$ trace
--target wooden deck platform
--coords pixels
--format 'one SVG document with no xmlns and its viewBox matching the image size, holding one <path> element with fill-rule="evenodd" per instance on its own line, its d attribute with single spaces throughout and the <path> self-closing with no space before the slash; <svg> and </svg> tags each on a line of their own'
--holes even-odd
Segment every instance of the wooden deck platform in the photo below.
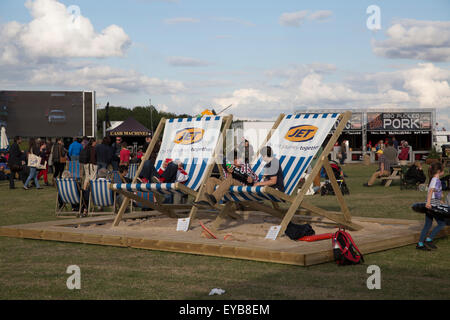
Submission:
<svg viewBox="0 0 450 320">
<path fill-rule="evenodd" d="M 189 232 L 176 231 L 177 221 L 154 211 L 129 214 L 124 216 L 124 220 L 118 227 L 112 228 L 113 216 L 102 216 L 77 219 L 61 219 L 54 221 L 0 227 L 0 236 L 33 239 L 126 247 L 233 258 L 306 266 L 332 261 L 333 255 L 330 240 L 311 242 L 294 241 L 285 236 L 275 240 L 263 239 L 271 225 L 277 225 L 270 216 L 257 212 L 245 212 L 239 220 L 231 220 L 225 229 L 216 231 L 217 239 L 204 238 L 199 220 L 194 221 Z M 354 217 L 353 221 L 364 226 L 364 230 L 350 232 L 363 254 L 380 251 L 417 243 L 423 223 L 419 221 L 392 219 L 381 219 Z M 309 221 L 318 234 L 338 230 L 329 221 L 312 217 L 296 216 L 293 222 L 302 223 Z M 214 220 L 215 214 L 208 212 L 199 212 L 199 218 L 207 227 Z M 450 228 L 446 227 L 439 236 L 450 235 Z"/>
</svg>

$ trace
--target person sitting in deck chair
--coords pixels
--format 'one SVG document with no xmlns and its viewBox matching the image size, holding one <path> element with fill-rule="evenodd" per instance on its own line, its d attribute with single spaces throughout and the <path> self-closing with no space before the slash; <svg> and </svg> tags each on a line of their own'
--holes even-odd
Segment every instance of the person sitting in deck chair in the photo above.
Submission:
<svg viewBox="0 0 450 320">
<path fill-rule="evenodd" d="M 64 179 L 70 179 L 72 178 L 72 174 L 67 170 L 66 170 L 62 172 L 61 178 Z M 58 208 L 60 209 L 65 205 L 60 196 L 58 192 Z M 79 211 L 79 204 L 73 204 L 72 207 L 72 211 Z"/>
<path fill-rule="evenodd" d="M 284 178 L 282 170 L 279 159 L 273 156 L 273 152 L 271 146 L 266 146 L 261 149 L 260 153 L 263 159 L 267 163 L 264 167 L 263 173 L 263 177 L 262 181 L 255 184 L 255 186 L 266 186 L 271 187 L 277 189 L 283 193 L 285 189 L 284 184 Z"/>
<path fill-rule="evenodd" d="M 227 166 L 227 170 L 223 169 L 224 177 L 223 181 L 214 177 L 210 177 L 205 183 L 206 190 L 203 198 L 193 204 L 199 207 L 209 206 L 214 207 L 223 197 L 228 191 L 231 186 L 253 185 L 258 182 L 258 177 L 252 170 L 250 164 L 246 163 L 243 159 L 239 159 L 237 156 L 237 151 L 234 151 L 234 166 Z M 240 181 L 233 178 L 232 174 L 236 167 L 240 173 L 248 176 L 246 183 Z M 215 189 L 217 185 L 219 187 Z"/>
</svg>

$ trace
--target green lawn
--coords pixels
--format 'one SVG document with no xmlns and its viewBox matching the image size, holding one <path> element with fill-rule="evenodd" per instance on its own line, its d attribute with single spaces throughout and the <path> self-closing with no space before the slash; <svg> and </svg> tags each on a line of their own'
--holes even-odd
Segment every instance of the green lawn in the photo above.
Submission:
<svg viewBox="0 0 450 320">
<path fill-rule="evenodd" d="M 438 250 L 431 252 L 419 252 L 413 245 L 365 256 L 365 265 L 342 267 L 330 263 L 309 267 L 301 267 L 241 260 L 123 248 L 8 238 L 0 237 L 0 299 L 251 299 L 450 299 L 450 242 L 448 238 L 437 240 Z M 412 212 L 410 206 L 413 202 L 424 201 L 426 194 L 416 191 L 400 191 L 397 181 L 389 188 L 378 186 L 363 188 L 362 183 L 366 181 L 376 166 L 346 165 L 345 170 L 351 195 L 345 197 L 353 216 L 423 219 L 423 215 Z M 54 220 L 55 189 L 47 186 L 42 190 L 31 189 L 27 191 L 21 189 L 22 184 L 18 181 L 16 190 L 9 190 L 5 184 L 0 186 L 0 225 L 18 224 Z M 68 290 L 66 286 L 66 268 L 73 263 L 81 268 L 81 290 Z M 381 290 L 367 290 L 367 267 L 373 264 L 381 268 Z M 337 211 L 338 205 L 334 197 L 314 196 L 310 202 Z M 225 295 L 208 297 L 209 290 L 217 287 L 226 290 Z"/>
</svg>

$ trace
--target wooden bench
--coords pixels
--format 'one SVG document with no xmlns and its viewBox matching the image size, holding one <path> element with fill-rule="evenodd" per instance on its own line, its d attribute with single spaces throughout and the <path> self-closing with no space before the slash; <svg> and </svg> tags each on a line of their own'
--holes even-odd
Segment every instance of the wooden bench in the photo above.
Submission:
<svg viewBox="0 0 450 320">
<path fill-rule="evenodd" d="M 385 187 L 389 187 L 391 184 L 393 180 L 400 180 L 401 178 L 400 173 L 402 169 L 401 166 L 395 165 L 397 166 L 391 166 L 391 167 L 393 170 L 390 176 L 380 178 L 382 179 L 380 180 L 386 181 L 385 186 Z"/>
</svg>

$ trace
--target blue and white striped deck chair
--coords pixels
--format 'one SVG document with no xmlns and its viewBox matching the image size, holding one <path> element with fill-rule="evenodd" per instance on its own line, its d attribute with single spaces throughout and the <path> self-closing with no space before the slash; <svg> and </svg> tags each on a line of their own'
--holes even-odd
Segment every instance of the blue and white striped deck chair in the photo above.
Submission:
<svg viewBox="0 0 450 320">
<path fill-rule="evenodd" d="M 337 113 L 307 113 L 303 114 L 281 115 L 281 121 L 277 121 L 278 125 L 275 125 L 274 130 L 269 139 L 261 148 L 265 146 L 271 146 L 274 156 L 279 160 L 283 174 L 284 192 L 265 186 L 232 186 L 224 196 L 222 200 L 226 205 L 214 224 L 215 229 L 230 209 L 232 202 L 241 202 L 262 210 L 263 206 L 262 201 L 270 201 L 277 209 L 279 202 L 290 202 L 290 207 L 282 222 L 282 232 L 284 233 L 283 227 L 289 223 L 294 214 L 302 203 L 303 198 L 323 164 L 323 160 L 316 163 L 313 169 L 313 173 L 308 177 L 299 192 L 298 187 L 301 178 L 305 173 L 309 165 L 338 120 L 344 119 L 345 123 L 338 126 L 320 157 L 322 159 L 328 155 L 351 114 L 349 111 L 344 116 Z M 260 155 L 253 167 L 253 171 L 262 179 L 265 163 Z M 347 227 L 352 224 L 332 214 L 327 214 L 319 210 L 315 210 Z M 266 212 L 273 213 L 273 209 Z"/>
<path fill-rule="evenodd" d="M 113 191 L 109 189 L 110 180 L 104 179 L 96 179 L 90 181 L 90 195 L 88 209 L 88 214 L 92 213 L 95 206 L 103 208 L 108 207 L 113 207 L 113 214 L 115 211 L 115 195 Z"/>
<path fill-rule="evenodd" d="M 143 200 L 139 198 L 132 192 L 154 192 L 156 196 L 176 193 L 198 197 L 202 191 L 205 181 L 211 174 L 212 169 L 216 159 L 218 148 L 222 146 L 222 142 L 219 138 L 224 135 L 226 129 L 228 129 L 232 121 L 232 116 L 220 117 L 222 116 L 205 116 L 197 118 L 186 118 L 162 119 L 157 129 L 154 139 L 158 139 L 158 136 L 164 127 L 164 133 L 162 141 L 155 164 L 156 171 L 160 169 L 165 159 L 180 160 L 183 164 L 184 170 L 188 173 L 189 177 L 185 184 L 177 183 L 150 183 L 112 184 L 111 189 L 123 194 L 136 201 Z M 172 217 L 177 217 L 172 210 L 182 205 L 151 203 L 146 201 L 141 203 L 154 209 L 167 214 Z M 146 161 L 149 157 L 152 150 L 149 148 L 143 157 L 142 162 Z M 120 222 L 122 207 L 114 223 L 115 226 Z M 191 208 L 191 217 L 195 214 L 196 208 L 190 205 L 183 206 Z M 221 128 L 224 121 L 225 125 Z M 136 181 L 136 175 L 133 180 Z"/>
<path fill-rule="evenodd" d="M 130 179 L 133 179 L 136 174 L 138 166 L 138 164 L 136 163 L 131 163 L 130 165 L 129 163 L 128 171 L 126 177 Z"/>
<path fill-rule="evenodd" d="M 68 170 L 71 174 L 71 175 L 74 179 L 79 180 L 81 179 L 81 167 L 79 161 L 73 160 L 75 161 L 69 161 L 68 164 Z"/>
<path fill-rule="evenodd" d="M 78 214 L 79 214 L 81 209 L 82 195 L 78 184 L 76 180 L 72 178 L 65 179 L 57 178 L 56 180 L 57 192 L 56 207 L 55 212 L 58 216 L 62 211 L 68 204 L 72 205 L 79 205 L 79 209 Z M 59 204 L 58 197 L 59 197 L 64 205 L 63 207 L 59 208 Z"/>
</svg>

